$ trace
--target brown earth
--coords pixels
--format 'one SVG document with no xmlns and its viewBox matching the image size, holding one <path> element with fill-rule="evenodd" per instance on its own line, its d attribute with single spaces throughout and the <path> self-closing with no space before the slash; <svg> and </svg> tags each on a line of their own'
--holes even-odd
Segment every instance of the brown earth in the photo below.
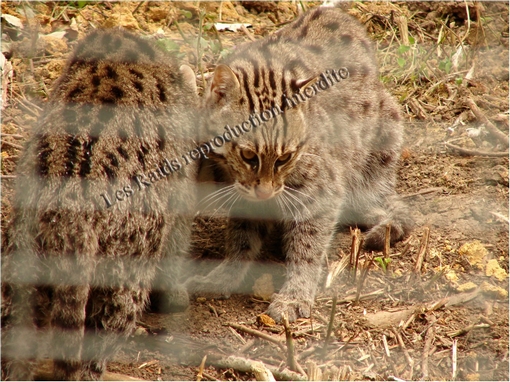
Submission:
<svg viewBox="0 0 510 382">
<path fill-rule="evenodd" d="M 407 379 L 508 380 L 508 152 L 508 145 L 490 127 L 508 135 L 508 3 L 439 2 L 385 3 L 345 3 L 342 7 L 362 21 L 377 43 L 382 82 L 401 101 L 406 121 L 406 143 L 401 162 L 398 190 L 406 198 L 417 224 L 411 238 L 389 250 L 390 263 L 384 272 L 382 253 L 361 253 L 356 281 L 349 266 L 341 271 L 329 289 L 323 289 L 317 298 L 312 317 L 290 325 L 297 362 L 312 379 Z M 157 35 L 164 47 L 175 51 L 199 73 L 211 73 L 219 58 L 237 44 L 264 37 L 295 18 L 303 7 L 310 8 L 319 3 L 222 2 L 198 3 L 145 2 L 141 3 L 77 2 L 2 2 L 2 14 L 16 17 L 2 17 L 2 51 L 8 60 L 3 67 L 2 169 L 2 228 L 9 219 L 15 165 L 22 145 L 73 45 L 91 28 L 101 26 L 121 26 L 145 35 Z M 234 296 L 227 300 L 194 295 L 189 310 L 179 314 L 146 313 L 124 350 L 109 364 L 109 371 L 138 378 L 157 380 L 196 380 L 202 358 L 208 356 L 200 379 L 254 380 L 255 374 L 235 363 L 226 364 L 228 355 L 265 363 L 280 378 L 301 378 L 288 372 L 292 362 L 288 360 L 284 326 L 264 321 L 263 313 L 268 303 L 261 298 L 272 291 L 271 282 L 278 288 L 284 272 L 277 240 L 264 248 L 265 262 L 256 265 L 247 280 L 248 290 L 259 279 L 269 291 Z M 194 257 L 216 261 L 223 255 L 223 219 L 196 218 L 193 251 Z M 340 230 L 328 256 L 330 271 L 351 252 L 351 238 L 348 229 Z M 242 22 L 253 24 L 248 30 L 216 32 L 210 25 L 220 20 L 227 23 Z M 270 335 L 279 345 L 227 325 L 238 324 Z M 430 233 L 422 266 L 414 271 L 427 228 Z M 476 152 L 468 155 L 446 146 L 445 142 Z M 376 256 L 363 282 L 359 273 Z M 469 99 L 479 106 L 482 115 L 473 113 Z M 196 50 L 202 17 L 201 50 Z M 338 299 L 332 318 L 333 295 Z M 355 301 L 356 289 L 361 288 L 359 301 Z M 8 64 L 12 64 L 12 78 L 8 74 Z M 328 323 L 332 325 L 327 345 Z"/>
</svg>

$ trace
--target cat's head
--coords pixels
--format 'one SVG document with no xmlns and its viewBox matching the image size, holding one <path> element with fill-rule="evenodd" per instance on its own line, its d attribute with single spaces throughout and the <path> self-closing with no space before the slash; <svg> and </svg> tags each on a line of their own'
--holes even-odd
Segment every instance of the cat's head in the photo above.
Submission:
<svg viewBox="0 0 510 382">
<path fill-rule="evenodd" d="M 286 108 L 283 95 L 278 93 L 276 89 L 269 89 L 253 91 L 247 72 L 238 74 L 225 65 L 219 65 L 216 69 L 205 99 L 205 107 L 207 111 L 206 137 L 201 137 L 207 140 L 213 149 L 215 159 L 223 165 L 233 179 L 236 191 L 246 199 L 252 201 L 263 201 L 275 197 L 284 191 L 286 179 L 298 165 L 301 155 L 305 152 L 308 138 L 306 122 L 302 107 Z"/>
</svg>

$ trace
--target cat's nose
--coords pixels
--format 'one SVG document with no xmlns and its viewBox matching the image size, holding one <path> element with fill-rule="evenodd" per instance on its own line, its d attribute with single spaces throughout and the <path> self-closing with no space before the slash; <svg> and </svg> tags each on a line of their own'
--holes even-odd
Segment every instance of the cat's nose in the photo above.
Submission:
<svg viewBox="0 0 510 382">
<path fill-rule="evenodd" d="M 262 185 L 257 185 L 255 188 L 255 193 L 258 199 L 264 200 L 270 198 L 273 194 L 273 190 L 271 186 L 270 185 L 266 185 L 260 184 Z"/>
</svg>

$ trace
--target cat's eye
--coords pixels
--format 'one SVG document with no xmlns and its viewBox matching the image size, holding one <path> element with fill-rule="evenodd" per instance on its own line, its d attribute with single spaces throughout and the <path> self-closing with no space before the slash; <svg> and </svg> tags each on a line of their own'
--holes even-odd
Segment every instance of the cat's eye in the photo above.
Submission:
<svg viewBox="0 0 510 382">
<path fill-rule="evenodd" d="M 277 165 L 282 165 L 289 161 L 291 159 L 292 155 L 292 153 L 286 153 L 278 158 L 276 162 Z"/>
<path fill-rule="evenodd" d="M 242 149 L 240 153 L 243 160 L 253 166 L 254 165 L 258 164 L 258 157 L 256 153 L 251 150 L 247 149 Z"/>
</svg>

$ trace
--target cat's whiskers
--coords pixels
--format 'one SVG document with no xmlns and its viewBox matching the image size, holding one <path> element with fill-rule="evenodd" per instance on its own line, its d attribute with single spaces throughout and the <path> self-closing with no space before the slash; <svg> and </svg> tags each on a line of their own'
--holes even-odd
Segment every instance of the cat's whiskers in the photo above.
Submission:
<svg viewBox="0 0 510 382">
<path fill-rule="evenodd" d="M 226 204 L 231 200 L 234 198 L 236 198 L 233 203 L 235 203 L 235 201 L 239 195 L 238 193 L 232 190 L 232 192 L 222 196 L 222 198 L 227 196 L 230 195 L 219 207 L 215 209 L 214 213 L 209 217 L 209 220 L 213 218 L 219 210 L 221 210 L 225 204 Z"/>
<path fill-rule="evenodd" d="M 283 214 L 285 214 L 285 210 L 288 210 L 290 214 L 294 220 L 296 219 L 295 215 L 292 209 L 288 204 L 286 196 L 282 193 L 277 197 L 277 201 L 278 201 Z"/>
<path fill-rule="evenodd" d="M 207 202 L 210 202 L 202 209 L 206 209 L 217 201 L 222 199 L 225 196 L 229 194 L 229 192 L 233 191 L 233 190 L 235 186 L 234 185 L 230 185 L 220 188 L 221 189 L 215 191 L 209 195 L 205 197 L 200 201 L 200 205 L 202 205 Z"/>
<path fill-rule="evenodd" d="M 222 187 L 218 190 L 215 191 L 203 198 L 200 202 L 200 204 L 202 204 L 214 198 L 231 190 L 235 187 L 232 183 L 231 185 L 223 187 Z"/>
<path fill-rule="evenodd" d="M 318 203 L 318 201 L 316 199 L 305 193 L 288 186 L 284 186 L 285 189 L 290 190 L 294 192 L 298 193 L 313 201 Z"/>
<path fill-rule="evenodd" d="M 297 202 L 306 210 L 306 214 L 310 216 L 311 215 L 310 211 L 300 198 L 299 198 L 291 193 L 290 191 L 286 190 L 284 190 L 284 192 Z M 299 210 L 297 207 L 295 208 Z"/>
<path fill-rule="evenodd" d="M 282 194 L 283 198 L 283 200 L 287 202 L 287 205 L 290 205 L 289 210 L 291 211 L 292 215 L 295 220 L 302 220 L 304 219 L 304 215 L 297 205 L 293 202 L 293 200 L 288 197 L 287 194 L 291 196 L 293 196 L 288 192 Z"/>
</svg>

